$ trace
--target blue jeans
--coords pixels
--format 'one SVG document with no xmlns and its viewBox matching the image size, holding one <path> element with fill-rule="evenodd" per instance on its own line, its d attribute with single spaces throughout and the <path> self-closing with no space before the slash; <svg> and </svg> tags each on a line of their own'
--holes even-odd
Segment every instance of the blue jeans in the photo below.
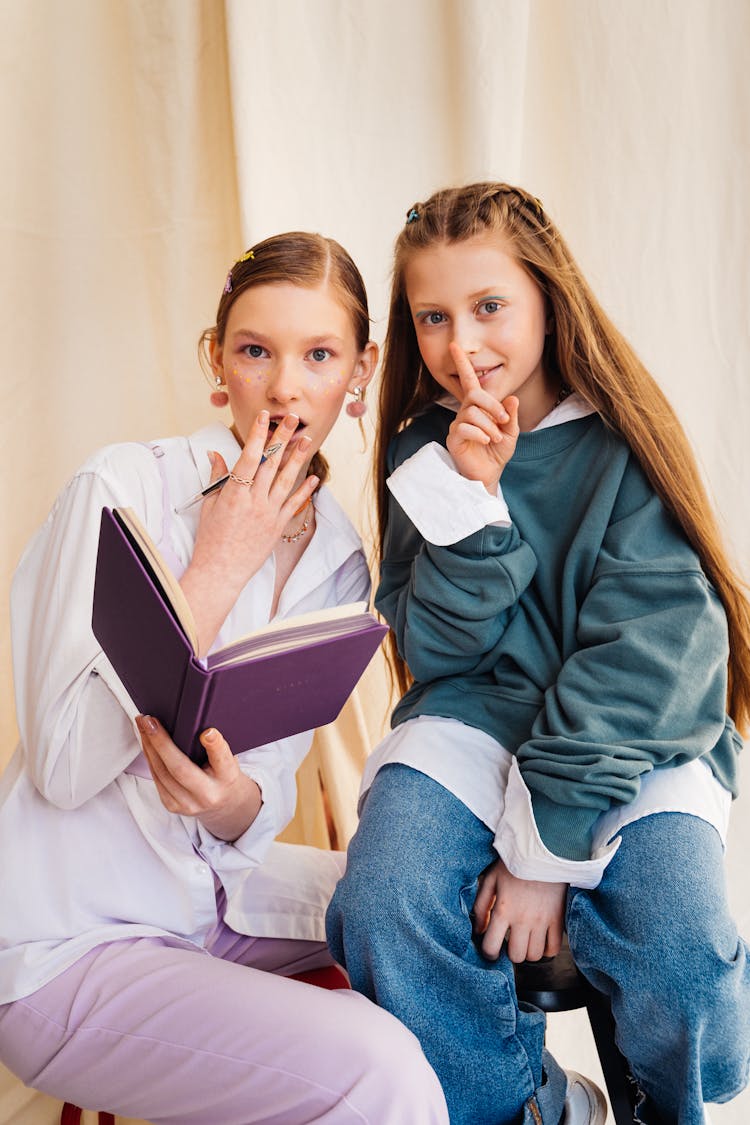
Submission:
<svg viewBox="0 0 750 1125">
<path fill-rule="evenodd" d="M 347 871 L 336 890 L 327 915 L 327 936 L 334 957 L 347 968 L 353 987 L 393 1013 L 415 1033 L 442 1083 L 453 1125 L 558 1125 L 563 1112 L 565 1074 L 544 1048 L 544 1015 L 517 1003 L 512 966 L 504 952 L 496 963 L 484 960 L 474 944 L 470 914 L 480 872 L 495 859 L 492 833 L 453 795 L 426 776 L 406 766 L 390 764 L 379 771 L 365 803 L 357 833 L 350 844 Z M 623 829 L 621 846 L 595 891 L 570 890 L 567 921 L 570 944 L 582 972 L 611 998 L 619 1042 L 645 1095 L 639 1114 L 648 1125 L 703 1125 L 703 1102 L 729 1100 L 747 1083 L 750 1052 L 750 957 L 726 909 L 720 838 L 703 820 L 677 814 L 658 814 Z"/>
</svg>

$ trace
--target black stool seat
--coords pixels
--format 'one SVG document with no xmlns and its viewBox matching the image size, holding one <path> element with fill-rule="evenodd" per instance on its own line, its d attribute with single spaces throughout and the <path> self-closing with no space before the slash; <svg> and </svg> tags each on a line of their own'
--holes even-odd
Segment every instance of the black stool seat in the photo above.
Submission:
<svg viewBox="0 0 750 1125">
<path fill-rule="evenodd" d="M 574 961 L 567 940 L 556 957 L 533 962 L 524 962 L 515 966 L 515 978 L 518 997 L 548 1013 L 567 1011 L 586 1007 L 591 987 L 579 971 Z"/>
<path fill-rule="evenodd" d="M 590 984 L 577 968 L 566 938 L 557 956 L 536 962 L 524 962 L 514 966 L 517 996 L 520 1002 L 533 1005 L 546 1013 L 562 1012 L 582 1008 L 586 1008 L 600 1061 L 615 1125 L 632 1125 L 637 1089 L 625 1059 L 617 1048 L 614 1036 L 615 1027 L 608 999 Z"/>
</svg>

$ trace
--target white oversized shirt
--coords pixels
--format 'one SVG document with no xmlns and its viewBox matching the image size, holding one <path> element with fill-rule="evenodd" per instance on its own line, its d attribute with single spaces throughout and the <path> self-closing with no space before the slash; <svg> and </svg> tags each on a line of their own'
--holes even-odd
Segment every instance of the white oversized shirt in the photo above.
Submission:
<svg viewBox="0 0 750 1125">
<path fill-rule="evenodd" d="M 98 943 L 115 939 L 168 934 L 188 945 L 201 947 L 216 920 L 216 884 L 222 884 L 228 897 L 227 919 L 239 926 L 247 915 L 280 936 L 320 938 L 320 908 L 305 908 L 303 880 L 299 913 L 269 896 L 254 904 L 252 872 L 263 864 L 273 840 L 293 816 L 296 798 L 295 771 L 310 748 L 311 731 L 238 754 L 241 769 L 259 783 L 264 802 L 254 824 L 233 844 L 217 839 L 193 818 L 174 815 L 164 809 L 142 758 L 134 717 L 137 711 L 90 630 L 93 582 L 101 508 L 133 506 L 179 575 L 191 557 L 200 509 L 197 505 L 178 517 L 172 509 L 209 484 L 208 450 L 217 450 L 231 467 L 241 451 L 229 429 L 217 423 L 188 438 L 171 438 L 149 447 L 135 443 L 109 446 L 92 457 L 67 485 L 21 559 L 13 581 L 11 617 L 19 745 L 0 782 L 0 1004 L 32 993 Z M 315 496 L 317 529 L 281 593 L 279 617 L 369 597 L 370 577 L 357 533 L 326 487 Z M 243 590 L 214 647 L 268 622 L 276 571 L 272 555 Z"/>
</svg>

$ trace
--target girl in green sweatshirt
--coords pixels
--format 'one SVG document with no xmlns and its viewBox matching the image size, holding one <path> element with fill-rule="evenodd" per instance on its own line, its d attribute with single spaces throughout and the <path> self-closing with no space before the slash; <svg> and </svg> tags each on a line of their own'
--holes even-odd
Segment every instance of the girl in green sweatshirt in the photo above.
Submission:
<svg viewBox="0 0 750 1125">
<path fill-rule="evenodd" d="M 507 184 L 487 183 L 441 191 L 411 209 L 397 243 L 381 387 L 377 466 L 381 569 L 376 604 L 392 627 L 394 665 L 402 691 L 389 734 L 367 762 L 358 832 L 328 914 L 328 940 L 358 989 L 392 1011 L 417 1034 L 444 1087 L 453 1125 L 604 1123 L 603 1097 L 589 1081 L 565 1074 L 543 1047 L 543 1015 L 517 1008 L 511 963 L 556 954 L 565 928 L 579 969 L 611 999 L 618 1039 L 639 1086 L 637 1121 L 703 1125 L 704 1102 L 729 1100 L 747 1083 L 750 1054 L 750 962 L 726 904 L 722 866 L 729 805 L 737 789 L 737 758 L 750 711 L 750 610 L 727 558 L 684 432 L 663 394 L 595 300 L 562 238 L 537 198 Z"/>
</svg>

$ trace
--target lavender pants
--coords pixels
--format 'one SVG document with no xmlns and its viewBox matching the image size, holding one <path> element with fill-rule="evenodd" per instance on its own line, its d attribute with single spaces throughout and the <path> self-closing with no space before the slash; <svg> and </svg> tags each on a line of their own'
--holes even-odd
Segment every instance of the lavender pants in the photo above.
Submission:
<svg viewBox="0 0 750 1125">
<path fill-rule="evenodd" d="M 0 1060 L 29 1086 L 90 1109 L 101 1109 L 163 1125 L 300 1125 L 317 1122 L 333 1125 L 449 1125 L 443 1092 L 415 1037 L 389 1014 L 352 990 L 331 991 L 288 979 L 284 975 L 333 964 L 323 943 L 243 937 L 218 923 L 207 954 L 171 945 L 166 938 L 142 938 L 115 942 L 95 948 L 51 982 L 29 996 L 0 1007 Z"/>
</svg>

